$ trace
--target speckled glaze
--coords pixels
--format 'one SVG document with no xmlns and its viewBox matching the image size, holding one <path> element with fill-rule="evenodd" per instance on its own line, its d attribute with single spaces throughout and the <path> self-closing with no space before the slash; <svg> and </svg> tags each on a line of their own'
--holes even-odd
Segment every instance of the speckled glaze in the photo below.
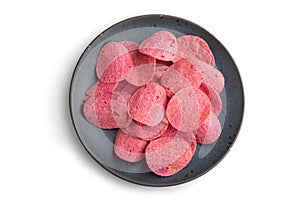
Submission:
<svg viewBox="0 0 300 200">
<path fill-rule="evenodd" d="M 229 53 L 225 48 L 215 37 L 198 25 L 184 19 L 172 16 L 160 15 L 145 15 L 128 19 L 114 25 L 103 32 L 92 41 L 82 54 L 75 68 L 71 82 L 69 98 L 71 117 L 77 135 L 83 146 L 91 156 L 103 167 L 114 175 L 133 183 L 149 186 L 170 186 L 185 183 L 201 176 L 213 168 L 227 153 L 231 148 L 237 136 L 241 126 L 244 109 L 244 95 L 242 83 L 237 67 Z M 145 159 L 135 163 L 129 163 L 118 158 L 114 153 L 113 147 L 117 129 L 107 130 L 101 129 L 94 126 L 85 119 L 83 115 L 83 100 L 87 89 L 94 84 L 97 80 L 95 69 L 98 54 L 101 48 L 109 41 L 118 41 L 129 40 L 139 43 L 152 34 L 161 30 L 167 30 L 173 33 L 177 37 L 184 35 L 190 34 L 199 36 L 207 42 L 215 58 L 216 67 L 223 75 L 225 79 L 225 88 L 220 94 L 222 101 L 222 109 L 219 118 L 222 128 L 222 132 L 217 141 L 209 145 L 197 145 L 196 151 L 191 161 L 187 166 L 177 173 L 168 177 L 161 177 L 151 172 L 147 166 Z"/>
</svg>

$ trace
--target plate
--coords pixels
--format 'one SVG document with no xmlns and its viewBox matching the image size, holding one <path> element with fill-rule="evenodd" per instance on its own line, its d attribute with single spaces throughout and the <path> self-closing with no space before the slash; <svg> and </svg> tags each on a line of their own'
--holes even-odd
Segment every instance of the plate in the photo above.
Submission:
<svg viewBox="0 0 300 200">
<path fill-rule="evenodd" d="M 163 15 L 145 15 L 127 19 L 112 26 L 100 34 L 90 43 L 81 56 L 76 66 L 72 77 L 69 94 L 69 98 L 71 118 L 76 132 L 83 146 L 92 157 L 104 168 L 116 176 L 133 183 L 150 186 L 170 186 L 185 183 L 201 176 L 216 166 L 231 148 L 237 136 L 241 126 L 244 108 L 244 95 L 242 83 L 236 64 L 224 46 L 210 33 L 198 25 L 187 20 L 178 17 Z M 215 57 L 216 67 L 223 73 L 225 80 L 225 88 L 220 94 L 223 106 L 219 119 L 222 126 L 222 132 L 218 140 L 210 145 L 201 145 L 197 144 L 197 149 L 190 163 L 183 169 L 174 175 L 167 177 L 163 177 L 156 175 L 149 170 L 144 159 L 137 163 L 131 163 L 121 160 L 114 154 L 113 145 L 117 129 L 110 130 L 106 130 L 98 128 L 89 123 L 83 115 L 82 108 L 86 90 L 97 81 L 95 67 L 99 51 L 108 41 L 115 41 L 130 40 L 139 43 L 151 35 L 160 30 L 167 30 L 173 33 L 177 37 L 188 34 L 200 36 L 208 43 Z"/>
</svg>

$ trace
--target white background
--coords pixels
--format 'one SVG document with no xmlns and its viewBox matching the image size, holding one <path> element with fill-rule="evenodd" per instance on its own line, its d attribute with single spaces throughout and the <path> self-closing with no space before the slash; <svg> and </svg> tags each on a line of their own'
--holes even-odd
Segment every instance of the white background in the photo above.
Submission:
<svg viewBox="0 0 300 200">
<path fill-rule="evenodd" d="M 300 80 L 299 73 L 300 21 L 299 6 L 296 1 L 219 1 L 163 0 L 139 1 L 135 0 L 81 1 L 0 1 L 0 85 L 1 97 L 0 124 L 0 199 L 101 199 L 115 197 L 129 199 L 181 199 L 185 198 L 210 199 L 256 199 L 260 198 L 275 199 L 299 199 L 300 169 L 299 90 Z M 68 109 L 68 90 L 72 73 L 77 61 L 87 45 L 102 31 L 115 23 L 133 16 L 153 13 L 175 15 L 192 21 L 202 26 L 219 39 L 232 55 L 240 71 L 244 84 L 246 103 L 243 125 L 238 138 L 232 149 L 222 162 L 207 174 L 191 182 L 177 186 L 161 188 L 145 187 L 126 182 L 112 175 L 100 167 L 85 151 L 78 140 L 71 124 Z"/>
</svg>

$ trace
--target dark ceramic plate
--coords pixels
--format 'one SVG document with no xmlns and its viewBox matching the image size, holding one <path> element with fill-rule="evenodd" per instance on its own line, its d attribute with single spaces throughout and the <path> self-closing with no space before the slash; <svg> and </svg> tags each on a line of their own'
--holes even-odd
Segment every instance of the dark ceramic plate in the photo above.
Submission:
<svg viewBox="0 0 300 200">
<path fill-rule="evenodd" d="M 81 142 L 90 155 L 103 167 L 113 174 L 121 178 L 134 183 L 151 186 L 169 186 L 187 182 L 199 177 L 214 167 L 226 154 L 230 149 L 237 136 L 242 122 L 244 106 L 244 97 L 241 79 L 237 68 L 231 56 L 222 44 L 213 36 L 208 32 L 196 24 L 181 18 L 163 15 L 148 15 L 131 18 L 114 25 L 103 32 L 93 40 L 83 53 L 78 62 L 73 74 L 70 89 L 70 111 L 74 127 Z M 225 78 L 225 87 L 221 94 L 223 106 L 219 119 L 222 125 L 222 131 L 221 135 L 217 141 L 210 145 L 197 145 L 197 150 L 190 163 L 182 170 L 173 176 L 165 177 L 160 177 L 149 171 L 147 166 L 145 160 L 135 163 L 126 162 L 115 156 L 113 149 L 114 138 L 117 130 L 102 130 L 90 124 L 84 117 L 82 113 L 83 102 L 82 100 L 85 96 L 85 91 L 93 84 L 97 81 L 95 70 L 95 66 L 98 53 L 104 44 L 110 41 L 130 40 L 139 43 L 150 35 L 160 30 L 167 30 L 178 36 L 189 34 L 200 36 L 208 43 L 215 57 L 216 66 L 223 74 Z"/>
</svg>

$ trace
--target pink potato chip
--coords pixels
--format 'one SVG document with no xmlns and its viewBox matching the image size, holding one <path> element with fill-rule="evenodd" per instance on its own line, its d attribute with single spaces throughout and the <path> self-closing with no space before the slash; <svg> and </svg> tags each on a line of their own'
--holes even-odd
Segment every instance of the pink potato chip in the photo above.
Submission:
<svg viewBox="0 0 300 200">
<path fill-rule="evenodd" d="M 215 116 L 219 116 L 220 113 L 222 109 L 222 101 L 220 95 L 214 90 L 204 83 L 202 83 L 199 88 L 201 90 L 207 95 L 210 100 L 211 104 L 211 109 L 213 113 Z"/>
<path fill-rule="evenodd" d="M 223 74 L 217 69 L 203 62 L 199 61 L 194 61 L 193 63 L 198 72 L 200 72 L 202 75 L 204 82 L 212 89 L 218 93 L 219 93 L 223 90 L 225 82 Z"/>
<path fill-rule="evenodd" d="M 125 80 L 123 80 L 117 83 L 117 87 L 116 87 L 115 91 L 119 92 L 128 84 L 130 84 Z"/>
<path fill-rule="evenodd" d="M 96 68 L 96 72 L 97 76 L 102 82 L 107 83 L 113 83 L 118 82 L 124 79 L 126 74 L 133 66 L 133 62 L 130 55 L 128 50 L 120 43 L 116 42 L 109 42 L 100 50 L 97 61 Z"/>
<path fill-rule="evenodd" d="M 154 83 L 149 83 L 149 84 L 142 86 L 135 91 L 131 97 L 129 101 L 128 107 L 128 111 L 131 118 L 145 125 L 152 126 L 154 126 L 161 122 L 161 121 L 164 117 L 165 113 L 165 108 L 166 102 L 167 100 L 165 91 L 163 87 L 158 84 Z"/>
<path fill-rule="evenodd" d="M 166 72 L 169 67 L 169 66 L 164 65 L 160 65 L 156 67 L 155 70 L 154 75 L 151 81 L 152 82 L 154 82 L 160 84 L 161 82 L 161 78 L 165 72 Z"/>
<path fill-rule="evenodd" d="M 155 33 L 146 39 L 140 44 L 138 48 L 141 53 L 145 54 L 160 60 L 166 61 L 170 61 L 174 59 L 177 53 L 178 47 L 176 38 L 171 32 L 163 30 Z"/>
<path fill-rule="evenodd" d="M 99 81 L 93 85 L 88 89 L 86 93 L 88 96 L 88 98 L 85 98 L 85 102 L 83 107 L 83 111 L 84 115 L 89 122 L 96 126 L 100 128 L 110 129 L 111 128 L 117 128 L 117 125 L 114 120 L 111 114 L 111 108 L 110 100 L 112 96 L 113 92 L 116 87 L 116 83 L 112 83 L 108 84 Z"/>
<path fill-rule="evenodd" d="M 109 100 L 105 100 L 97 98 L 93 96 L 89 98 L 88 98 L 85 103 L 83 107 L 83 111 L 84 115 L 89 122 L 94 125 L 100 128 L 107 129 L 111 129 L 118 128 L 118 126 L 114 119 L 114 118 L 111 111 L 111 103 Z"/>
<path fill-rule="evenodd" d="M 130 52 L 134 51 L 138 49 L 138 44 L 132 41 L 120 41 L 119 43 L 123 45 L 128 51 L 129 52 Z"/>
<path fill-rule="evenodd" d="M 200 89 L 192 87 L 187 87 L 180 90 L 172 97 L 168 103 L 166 111 L 166 116 L 170 124 L 175 128 L 180 131 L 185 132 L 193 131 L 199 128 L 200 126 L 210 113 L 211 105 L 209 99 L 206 94 L 203 93 Z"/>
<path fill-rule="evenodd" d="M 133 61 L 133 68 L 132 68 L 127 72 L 126 76 L 126 80 L 133 85 L 137 86 L 141 86 L 146 84 L 150 82 L 152 79 L 154 75 L 156 63 L 156 59 L 147 55 L 141 53 L 136 50 L 130 52 L 131 57 Z"/>
<path fill-rule="evenodd" d="M 130 84 L 126 85 L 128 86 L 125 86 L 121 92 L 121 94 L 125 97 L 126 97 L 128 103 L 129 101 L 129 100 L 134 92 L 138 87 L 134 86 Z"/>
<path fill-rule="evenodd" d="M 165 119 L 163 119 L 160 123 L 154 126 L 147 126 L 133 120 L 132 121 L 130 125 L 123 129 L 122 128 L 123 132 L 124 132 L 132 136 L 140 138 L 146 141 L 147 141 L 155 139 L 159 137 L 165 132 L 168 127 L 168 121 Z"/>
<path fill-rule="evenodd" d="M 114 121 L 115 121 L 119 128 L 123 128 L 128 127 L 132 120 L 128 113 L 128 99 L 124 94 L 115 92 L 112 97 L 111 102 L 111 110 Z"/>
<path fill-rule="evenodd" d="M 114 146 L 114 151 L 117 156 L 122 159 L 129 162 L 137 162 L 143 159 L 144 157 L 145 150 L 147 145 L 147 142 L 141 139 L 134 137 L 131 136 L 127 134 L 120 129 L 119 129 L 116 136 Z"/>
<path fill-rule="evenodd" d="M 185 35 L 183 36 L 182 36 L 177 39 L 178 47 L 178 52 L 176 56 L 173 60 L 173 62 L 175 62 L 183 58 L 193 61 L 195 59 L 199 60 L 208 64 L 211 66 L 215 66 L 215 61 L 214 56 L 209 47 L 207 43 L 201 38 L 197 36 L 191 35 Z"/>
<path fill-rule="evenodd" d="M 173 138 L 171 137 L 161 137 L 150 142 L 146 148 L 145 155 L 147 164 L 150 170 L 156 174 L 160 176 L 170 176 L 178 172 L 188 165 L 192 158 L 193 154 L 190 144 L 182 138 L 178 137 Z"/>
<path fill-rule="evenodd" d="M 196 139 L 197 143 L 204 144 L 210 144 L 216 141 L 220 135 L 221 133 L 221 125 L 217 117 L 211 112 L 207 118 L 196 131 L 195 134 Z"/>
<path fill-rule="evenodd" d="M 99 127 L 98 121 L 96 113 L 96 107 L 94 98 L 89 97 L 91 96 L 86 96 L 88 97 L 84 98 L 84 102 L 85 102 L 83 106 L 83 113 L 85 117 L 87 120 L 88 121 L 95 126 Z M 110 127 L 114 127 L 115 126 L 114 122 Z M 111 125 L 111 122 L 110 123 Z"/>
<path fill-rule="evenodd" d="M 90 87 L 86 92 L 85 94 L 88 96 L 93 96 L 97 90 L 97 85 L 100 83 L 98 81 Z"/>
<path fill-rule="evenodd" d="M 165 72 L 161 78 L 161 84 L 173 94 L 183 88 L 192 86 L 198 88 L 199 88 L 201 84 L 203 81 L 202 75 L 190 62 L 185 59 L 181 59 L 173 64 L 173 65 L 169 67 L 169 69 Z M 172 96 L 170 93 L 168 96 Z"/>
<path fill-rule="evenodd" d="M 183 132 L 179 131 L 170 125 L 169 125 L 167 129 L 161 136 L 162 137 L 180 138 L 184 139 L 188 144 L 190 144 L 191 149 L 193 153 L 194 154 L 196 150 L 196 140 L 195 136 L 193 132 Z"/>
<path fill-rule="evenodd" d="M 128 126 L 130 124 L 131 118 L 129 118 L 127 111 L 127 104 L 125 98 L 118 94 L 114 92 L 115 88 L 117 87 L 117 83 L 103 83 L 99 81 L 91 87 L 88 91 L 90 90 L 88 98 L 85 98 L 86 100 L 83 107 L 83 111 L 84 115 L 89 122 L 94 125 L 100 128 L 107 129 L 111 129 L 115 128 Z"/>
<path fill-rule="evenodd" d="M 119 82 L 117 88 L 116 87 L 115 92 L 122 94 L 128 101 L 129 99 L 134 92 L 138 87 L 133 85 L 129 83 L 125 80 Z"/>
</svg>

